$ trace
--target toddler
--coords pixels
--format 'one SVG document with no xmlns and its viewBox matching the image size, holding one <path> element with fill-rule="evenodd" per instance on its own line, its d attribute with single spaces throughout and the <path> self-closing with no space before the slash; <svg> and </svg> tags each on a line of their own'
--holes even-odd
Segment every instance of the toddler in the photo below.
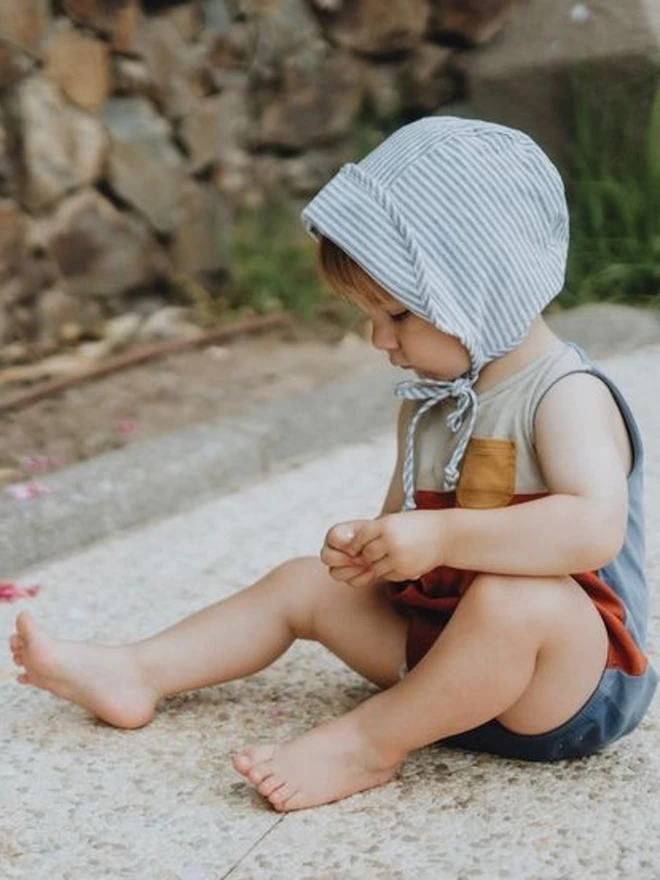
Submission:
<svg viewBox="0 0 660 880">
<path fill-rule="evenodd" d="M 432 116 L 402 127 L 358 164 L 346 164 L 303 211 L 303 222 L 319 243 L 320 272 L 333 288 L 359 305 L 372 321 L 372 344 L 413 377 L 396 388 L 401 398 L 398 457 L 381 512 L 376 518 L 337 524 L 328 531 L 320 556 L 288 560 L 253 585 L 141 642 L 117 647 L 56 640 L 42 631 L 26 611 L 19 615 L 11 644 L 21 683 L 41 687 L 80 705 L 112 725 L 131 729 L 148 723 L 160 698 L 250 675 L 274 662 L 297 638 L 317 640 L 381 690 L 358 707 L 287 742 L 247 747 L 233 757 L 234 767 L 279 811 L 289 811 L 333 801 L 391 780 L 409 752 L 435 742 L 517 759 L 545 761 L 589 755 L 635 728 L 652 700 L 657 678 L 644 652 L 649 607 L 643 568 L 642 449 L 638 428 L 620 392 L 579 350 L 555 337 L 540 314 L 563 285 L 568 237 L 567 209 L 560 176 L 542 151 L 522 132 L 473 120 Z"/>
</svg>

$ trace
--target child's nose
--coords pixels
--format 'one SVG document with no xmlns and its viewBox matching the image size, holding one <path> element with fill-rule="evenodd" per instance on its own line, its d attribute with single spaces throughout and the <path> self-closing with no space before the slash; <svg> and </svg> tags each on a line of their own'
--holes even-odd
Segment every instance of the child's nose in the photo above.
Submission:
<svg viewBox="0 0 660 880">
<path fill-rule="evenodd" d="M 373 322 L 371 336 L 373 346 L 380 350 L 394 350 L 398 348 L 398 343 L 392 322 Z"/>
</svg>

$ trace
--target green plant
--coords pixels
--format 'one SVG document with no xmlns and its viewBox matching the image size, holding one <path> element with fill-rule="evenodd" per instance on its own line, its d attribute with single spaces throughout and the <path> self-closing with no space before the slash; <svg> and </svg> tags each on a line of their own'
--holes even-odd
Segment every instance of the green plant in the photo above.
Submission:
<svg viewBox="0 0 660 880">
<path fill-rule="evenodd" d="M 597 300 L 660 304 L 660 117 L 660 82 L 656 86 L 643 136 L 630 116 L 630 96 L 621 91 L 607 95 L 606 102 L 583 82 L 574 82 L 574 141 L 567 170 L 571 224 L 571 235 L 566 288 L 559 301 L 566 306 Z"/>
<path fill-rule="evenodd" d="M 245 209 L 236 217 L 232 230 L 231 276 L 227 294 L 232 307 L 246 306 L 260 314 L 285 309 L 301 317 L 310 317 L 327 296 L 318 277 L 315 264 L 315 248 L 302 229 L 297 213 L 292 206 L 275 202 L 257 209 Z"/>
</svg>

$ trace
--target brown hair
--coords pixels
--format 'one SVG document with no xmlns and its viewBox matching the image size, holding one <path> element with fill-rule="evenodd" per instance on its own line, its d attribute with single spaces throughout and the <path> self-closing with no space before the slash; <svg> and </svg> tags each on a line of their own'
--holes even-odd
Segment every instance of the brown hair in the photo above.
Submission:
<svg viewBox="0 0 660 880">
<path fill-rule="evenodd" d="M 318 265 L 320 275 L 330 288 L 341 297 L 350 301 L 361 300 L 372 304 L 379 305 L 391 298 L 390 294 L 377 282 L 354 260 L 350 256 L 331 240 L 322 236 L 319 240 Z"/>
</svg>

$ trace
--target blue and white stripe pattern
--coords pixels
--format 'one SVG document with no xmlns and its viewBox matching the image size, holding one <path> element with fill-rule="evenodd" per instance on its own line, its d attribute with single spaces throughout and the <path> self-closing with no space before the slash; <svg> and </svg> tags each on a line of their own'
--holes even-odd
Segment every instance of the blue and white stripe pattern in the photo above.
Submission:
<svg viewBox="0 0 660 880">
<path fill-rule="evenodd" d="M 423 118 L 398 130 L 357 164 L 346 164 L 303 210 L 302 218 L 307 230 L 333 240 L 406 308 L 462 342 L 472 359 L 469 373 L 453 382 L 405 382 L 396 393 L 424 401 L 411 421 L 405 467 L 410 471 L 405 507 L 414 507 L 412 496 L 414 431 L 423 412 L 446 397 L 455 397 L 459 405 L 448 417 L 461 436 L 456 450 L 445 471 L 445 489 L 455 488 L 459 465 L 474 425 L 477 401 L 472 387 L 484 365 L 514 349 L 523 339 L 533 319 L 563 287 L 568 240 L 568 215 L 561 176 L 540 148 L 522 132 L 482 121 L 439 116 Z"/>
</svg>

